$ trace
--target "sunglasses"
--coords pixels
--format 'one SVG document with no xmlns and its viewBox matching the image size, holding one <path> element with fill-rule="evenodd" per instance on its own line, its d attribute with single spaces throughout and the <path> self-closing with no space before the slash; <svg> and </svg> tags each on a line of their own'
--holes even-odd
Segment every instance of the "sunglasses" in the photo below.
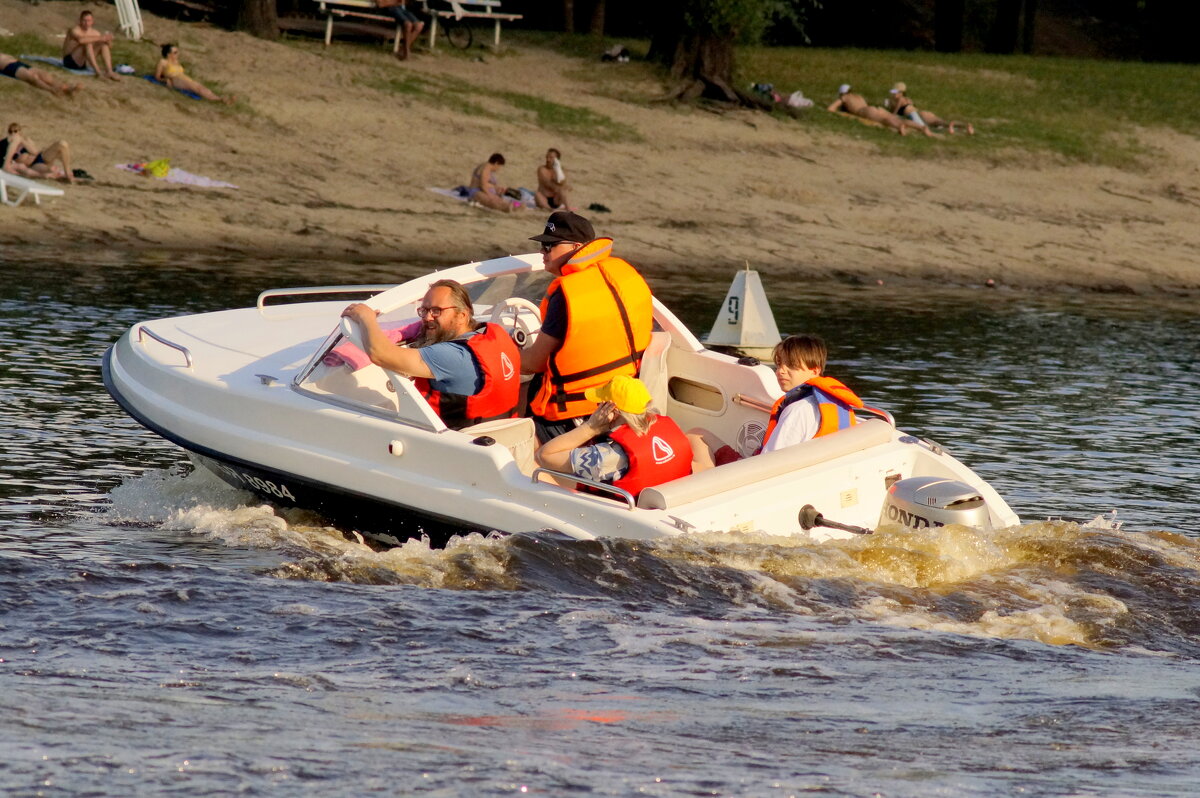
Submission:
<svg viewBox="0 0 1200 798">
<path fill-rule="evenodd" d="M 549 253 L 559 242 L 543 242 L 541 244 L 540 251 L 543 253 Z"/>
<path fill-rule="evenodd" d="M 441 307 L 435 306 L 421 306 L 416 308 L 417 315 L 423 319 L 427 317 L 435 319 L 439 317 L 444 311 L 451 310 L 457 310 L 457 306 L 445 306 Z"/>
</svg>

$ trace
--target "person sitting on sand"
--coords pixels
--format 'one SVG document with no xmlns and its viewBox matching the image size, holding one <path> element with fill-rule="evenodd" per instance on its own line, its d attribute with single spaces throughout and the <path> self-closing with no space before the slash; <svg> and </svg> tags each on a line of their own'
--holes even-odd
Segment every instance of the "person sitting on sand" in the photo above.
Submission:
<svg viewBox="0 0 1200 798">
<path fill-rule="evenodd" d="M 396 56 L 400 60 L 406 60 L 411 53 L 414 44 L 425 27 L 425 23 L 412 9 L 408 8 L 406 0 L 375 0 L 375 6 L 394 18 L 401 28 Z"/>
<path fill-rule="evenodd" d="M 537 168 L 536 173 L 537 186 L 536 197 L 537 206 L 545 210 L 555 210 L 559 209 L 574 210 L 569 206 L 568 193 L 568 187 L 565 174 L 561 165 L 561 154 L 556 148 L 551 148 L 546 152 L 545 163 Z"/>
<path fill-rule="evenodd" d="M 906 84 L 898 81 L 889 92 L 890 95 L 883 106 L 898 116 L 910 118 L 914 123 L 930 128 L 946 128 L 950 134 L 956 133 L 956 127 L 964 127 L 969 135 L 974 135 L 973 124 L 954 121 L 947 121 L 930 112 L 917 109 L 906 93 Z"/>
<path fill-rule="evenodd" d="M 499 171 L 507 162 L 501 153 L 493 153 L 486 162 L 479 165 L 473 170 L 469 188 L 468 198 L 470 202 L 495 210 L 509 212 L 521 208 L 520 201 L 510 202 L 505 196 L 506 187 L 499 184 L 497 178 Z"/>
<path fill-rule="evenodd" d="M 621 374 L 602 386 L 586 389 L 587 399 L 601 403 L 587 420 L 542 445 L 534 454 L 540 467 L 624 489 L 636 498 L 642 490 L 690 474 L 693 457 L 688 439 L 673 420 L 650 407 L 651 397 L 645 385 L 636 378 Z"/>
<path fill-rule="evenodd" d="M 828 356 L 824 340 L 815 335 L 792 335 L 776 345 L 773 355 L 777 381 L 784 394 L 773 406 L 761 445 L 755 454 L 773 451 L 829 434 L 856 424 L 857 419 L 853 409 L 863 407 L 863 401 L 836 378 L 821 376 Z M 706 429 L 697 428 L 688 431 L 693 453 L 693 471 L 697 472 L 741 459 L 741 455 Z"/>
<path fill-rule="evenodd" d="M 78 24 L 67 30 L 64 38 L 62 60 L 64 66 L 70 69 L 79 70 L 92 69 L 98 77 L 104 77 L 114 81 L 120 80 L 120 76 L 113 70 L 111 46 L 114 37 L 112 33 L 103 33 L 94 29 L 94 14 L 89 10 L 83 10 L 80 15 Z"/>
<path fill-rule="evenodd" d="M 63 96 L 71 96 L 82 88 L 82 84 L 67 85 L 57 81 L 44 71 L 35 68 L 6 53 L 0 53 L 0 74 L 26 83 L 30 85 L 56 95 Z"/>
<path fill-rule="evenodd" d="M 19 123 L 14 122 L 9 125 L 6 138 L 0 140 L 0 170 L 31 178 L 53 178 L 64 179 L 71 183 L 75 182 L 71 165 L 69 145 L 64 141 L 56 141 L 41 151 L 32 140 L 22 135 L 22 129 Z M 56 160 L 60 166 L 55 166 Z"/>
<path fill-rule="evenodd" d="M 877 123 L 893 130 L 902 135 L 906 135 L 911 129 L 919 130 L 928 136 L 936 136 L 929 129 L 902 118 L 883 108 L 869 106 L 861 95 L 850 92 L 850 84 L 842 84 L 838 90 L 839 99 L 828 107 L 828 111 L 848 113 Z"/>
<path fill-rule="evenodd" d="M 156 66 L 155 79 L 173 89 L 190 92 L 206 100 L 232 104 L 235 100 L 233 96 L 223 97 L 219 96 L 197 81 L 187 76 L 179 60 L 179 48 L 172 44 L 164 44 L 161 48 L 162 58 Z"/>
</svg>

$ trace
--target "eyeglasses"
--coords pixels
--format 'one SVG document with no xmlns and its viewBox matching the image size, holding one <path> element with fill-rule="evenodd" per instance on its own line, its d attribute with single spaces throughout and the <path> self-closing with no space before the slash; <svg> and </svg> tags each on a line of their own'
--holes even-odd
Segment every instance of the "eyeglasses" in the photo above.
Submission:
<svg viewBox="0 0 1200 798">
<path fill-rule="evenodd" d="M 559 242 L 543 242 L 541 245 L 541 253 L 549 253 Z"/>
<path fill-rule="evenodd" d="M 445 306 L 441 307 L 435 306 L 421 306 L 416 308 L 417 313 L 420 318 L 424 318 L 428 317 L 436 319 L 445 311 L 450 310 L 457 310 L 457 306 Z"/>
</svg>

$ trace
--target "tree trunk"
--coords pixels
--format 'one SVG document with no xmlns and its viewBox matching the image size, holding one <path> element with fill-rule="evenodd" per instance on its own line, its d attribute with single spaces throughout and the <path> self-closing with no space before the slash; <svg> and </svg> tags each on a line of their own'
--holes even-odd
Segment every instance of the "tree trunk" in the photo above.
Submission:
<svg viewBox="0 0 1200 798">
<path fill-rule="evenodd" d="M 241 0 L 235 25 L 235 29 L 247 32 L 261 38 L 273 40 L 278 38 L 279 33 L 276 6 L 276 0 Z"/>
<path fill-rule="evenodd" d="M 606 0 L 595 0 L 590 26 L 590 34 L 597 36 L 603 36 L 604 32 L 606 17 Z"/>
<path fill-rule="evenodd" d="M 1178 2 L 1174 0 L 1146 0 L 1143 13 L 1142 57 L 1148 61 L 1171 61 L 1185 63 L 1200 63 L 1200 47 L 1196 46 L 1194 35 L 1194 18 L 1195 12 L 1193 4 Z"/>
<path fill-rule="evenodd" d="M 564 24 L 563 30 L 567 33 L 575 33 L 575 15 L 574 0 L 562 0 Z"/>
<path fill-rule="evenodd" d="M 653 32 L 648 57 L 668 67 L 673 86 L 661 100 L 689 100 L 705 98 L 767 110 L 774 108 L 773 104 L 735 87 L 733 78 L 737 32 L 730 30 L 721 34 L 697 32 L 687 26 L 687 2 L 657 0 L 651 9 Z"/>
<path fill-rule="evenodd" d="M 934 15 L 934 25 L 935 47 L 937 51 L 951 53 L 961 52 L 964 28 L 965 10 L 965 0 L 936 0 Z"/>
<path fill-rule="evenodd" d="M 994 19 L 988 35 L 985 50 L 990 53 L 1001 54 L 1010 54 L 1015 53 L 1020 26 L 1021 0 L 997 0 Z"/>
<path fill-rule="evenodd" d="M 720 36 L 697 34 L 685 34 L 677 38 L 674 54 L 670 66 L 670 76 L 674 86 L 664 98 L 688 101 L 704 98 L 767 110 L 774 108 L 773 104 L 737 88 L 733 81 L 735 35 L 731 34 Z"/>
<path fill-rule="evenodd" d="M 1022 44 L 1022 51 L 1026 54 L 1032 54 L 1034 45 L 1035 27 L 1037 0 L 1024 0 Z"/>
</svg>

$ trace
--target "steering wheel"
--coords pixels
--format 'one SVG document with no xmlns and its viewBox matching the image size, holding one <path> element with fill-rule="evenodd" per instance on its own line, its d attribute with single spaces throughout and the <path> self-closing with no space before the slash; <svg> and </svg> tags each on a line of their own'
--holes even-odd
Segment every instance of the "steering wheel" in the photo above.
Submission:
<svg viewBox="0 0 1200 798">
<path fill-rule="evenodd" d="M 504 326 L 509 332 L 517 346 L 522 349 L 531 345 L 541 324 L 541 317 L 540 308 L 533 302 L 522 297 L 511 297 L 497 303 L 493 306 L 489 321 Z M 506 315 L 511 318 L 511 327 L 505 326 L 503 321 Z M 532 323 L 527 315 L 532 313 Z"/>
</svg>

